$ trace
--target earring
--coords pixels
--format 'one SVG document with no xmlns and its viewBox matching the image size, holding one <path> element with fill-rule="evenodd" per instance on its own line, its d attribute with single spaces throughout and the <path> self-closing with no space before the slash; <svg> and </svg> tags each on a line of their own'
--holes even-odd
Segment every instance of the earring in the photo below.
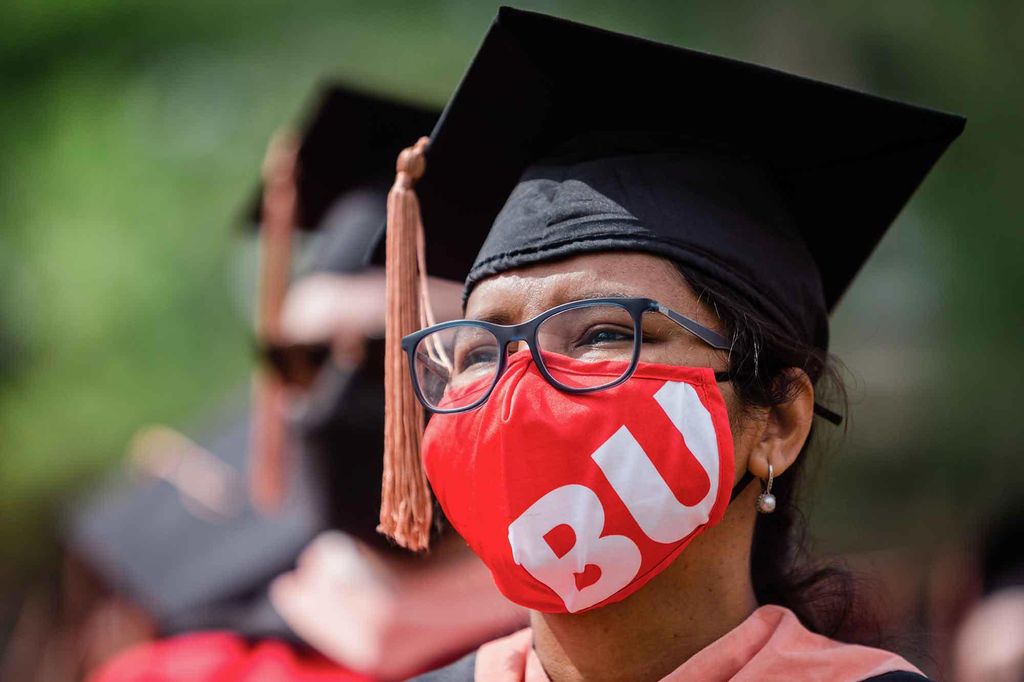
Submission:
<svg viewBox="0 0 1024 682">
<path fill-rule="evenodd" d="M 776 497 L 771 492 L 774 474 L 773 467 L 770 463 L 768 466 L 768 477 L 767 482 L 762 481 L 762 493 L 756 498 L 755 505 L 756 510 L 762 514 L 769 514 L 775 511 L 776 507 Z"/>
</svg>

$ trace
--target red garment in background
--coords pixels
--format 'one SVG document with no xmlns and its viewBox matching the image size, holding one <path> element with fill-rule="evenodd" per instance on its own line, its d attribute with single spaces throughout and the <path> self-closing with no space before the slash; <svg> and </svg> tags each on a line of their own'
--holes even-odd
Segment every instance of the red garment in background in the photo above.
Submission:
<svg viewBox="0 0 1024 682">
<path fill-rule="evenodd" d="M 89 682 L 369 682 L 372 678 L 346 670 L 316 652 L 304 653 L 280 641 L 268 640 L 251 643 L 239 636 L 228 632 L 209 632 L 179 636 L 138 645 L 115 657 L 89 678 Z"/>
</svg>

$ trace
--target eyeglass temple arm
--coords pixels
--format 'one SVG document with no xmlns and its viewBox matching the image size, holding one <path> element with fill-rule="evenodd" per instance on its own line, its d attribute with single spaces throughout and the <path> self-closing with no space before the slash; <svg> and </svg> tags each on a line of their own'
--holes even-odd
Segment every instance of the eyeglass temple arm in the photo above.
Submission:
<svg viewBox="0 0 1024 682">
<path fill-rule="evenodd" d="M 677 313 L 661 304 L 657 304 L 656 310 L 670 319 L 706 343 L 714 348 L 727 351 L 731 349 L 731 343 L 727 338 L 708 328 L 688 318 Z"/>
<path fill-rule="evenodd" d="M 714 348 L 727 351 L 731 349 L 731 344 L 725 337 L 710 329 L 688 318 L 681 315 L 658 303 L 657 311 L 670 319 Z M 814 414 L 835 425 L 840 425 L 844 417 L 816 402 L 813 408 Z M 714 375 L 719 382 L 731 379 L 731 374 L 727 372 L 718 372 Z"/>
</svg>

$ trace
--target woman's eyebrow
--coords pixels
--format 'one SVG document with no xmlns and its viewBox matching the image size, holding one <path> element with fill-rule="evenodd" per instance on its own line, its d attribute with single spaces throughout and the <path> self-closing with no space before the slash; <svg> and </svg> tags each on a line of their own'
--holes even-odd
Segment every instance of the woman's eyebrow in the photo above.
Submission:
<svg viewBox="0 0 1024 682">
<path fill-rule="evenodd" d="M 511 325 L 517 323 L 508 312 L 499 310 L 494 311 L 488 311 L 465 318 L 477 321 L 487 322 L 500 325 Z"/>
<path fill-rule="evenodd" d="M 631 293 L 622 292 L 621 290 L 601 289 L 589 289 L 585 290 L 575 290 L 560 297 L 552 302 L 552 307 L 573 301 L 604 298 L 635 298 L 639 297 L 635 292 Z"/>
<path fill-rule="evenodd" d="M 580 291 L 577 290 L 560 295 L 552 296 L 548 302 L 545 310 L 570 302 L 604 298 L 618 299 L 638 297 L 636 293 L 627 293 L 620 290 L 597 289 L 591 290 Z M 498 310 L 491 310 L 477 314 L 465 319 L 470 319 L 502 325 L 510 325 L 521 322 L 506 311 Z"/>
</svg>

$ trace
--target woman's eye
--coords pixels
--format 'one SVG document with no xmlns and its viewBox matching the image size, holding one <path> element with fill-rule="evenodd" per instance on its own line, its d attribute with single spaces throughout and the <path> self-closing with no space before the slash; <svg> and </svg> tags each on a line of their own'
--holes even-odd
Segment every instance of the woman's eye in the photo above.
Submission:
<svg viewBox="0 0 1024 682">
<path fill-rule="evenodd" d="M 632 330 L 628 330 L 609 328 L 596 328 L 585 333 L 580 340 L 579 345 L 595 345 L 627 342 L 632 343 L 633 339 L 633 334 Z"/>
<path fill-rule="evenodd" d="M 491 364 L 492 366 L 497 360 L 497 354 L 495 349 L 490 347 L 479 347 L 481 348 L 471 349 L 463 355 L 459 365 L 460 371 L 465 371 L 479 365 Z"/>
</svg>

